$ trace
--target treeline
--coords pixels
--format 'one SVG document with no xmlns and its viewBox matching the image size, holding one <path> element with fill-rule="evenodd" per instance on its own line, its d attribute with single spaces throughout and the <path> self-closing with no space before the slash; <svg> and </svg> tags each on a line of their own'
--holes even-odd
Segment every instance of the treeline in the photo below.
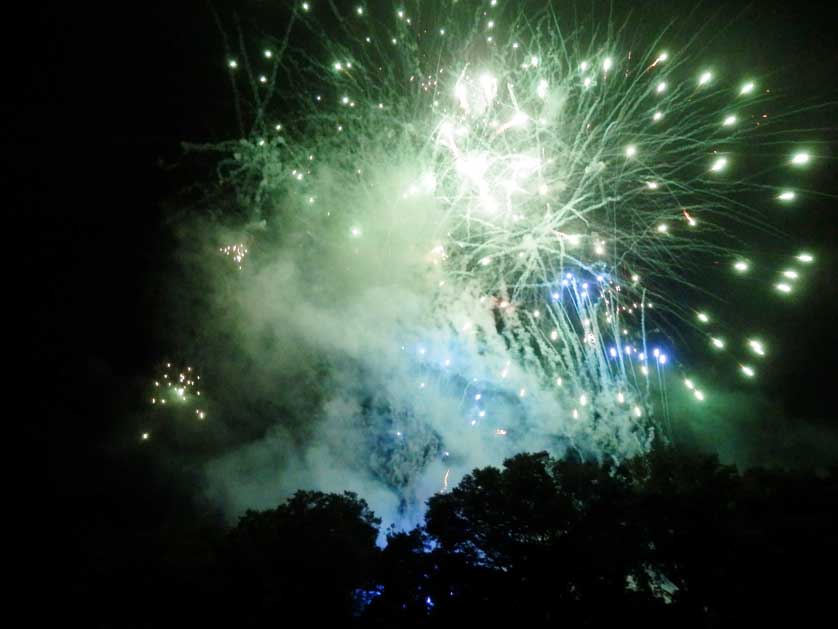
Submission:
<svg viewBox="0 0 838 629">
<path fill-rule="evenodd" d="M 619 466 L 550 457 L 547 453 L 522 454 L 506 461 L 501 468 L 476 469 L 451 491 L 430 498 L 424 528 L 390 534 L 385 548 L 376 546 L 380 523 L 361 497 L 300 491 L 274 510 L 247 513 L 232 530 L 180 526 L 157 531 L 145 539 L 106 539 L 99 555 L 82 558 L 73 581 L 67 584 L 71 609 L 86 626 L 371 627 L 508 626 L 512 627 L 579 626 L 709 627 L 804 626 L 828 610 L 835 593 L 838 491 L 837 474 L 752 470 L 742 474 L 715 459 L 662 448 Z"/>
</svg>

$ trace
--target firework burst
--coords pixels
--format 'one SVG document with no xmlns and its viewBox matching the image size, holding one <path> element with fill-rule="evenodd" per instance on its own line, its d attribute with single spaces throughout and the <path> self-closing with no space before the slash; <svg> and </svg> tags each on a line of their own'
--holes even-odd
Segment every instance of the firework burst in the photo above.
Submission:
<svg viewBox="0 0 838 629">
<path fill-rule="evenodd" d="M 152 382 L 149 401 L 155 412 L 151 414 L 147 422 L 159 423 L 172 420 L 184 414 L 199 421 L 205 420 L 207 416 L 206 407 L 206 400 L 201 391 L 201 376 L 196 373 L 191 366 L 179 367 L 170 362 L 165 362 Z M 145 441 L 151 438 L 152 432 L 147 429 L 141 432 L 140 439 Z"/>
<path fill-rule="evenodd" d="M 509 442 L 504 453 L 563 442 L 593 454 L 620 457 L 644 450 L 668 416 L 667 370 L 675 369 L 695 404 L 707 396 L 675 343 L 679 328 L 689 328 L 746 380 L 758 375 L 758 362 L 772 350 L 747 329 L 734 334 L 706 306 L 712 288 L 702 284 L 708 269 L 728 264 L 732 275 L 749 275 L 760 264 L 742 234 L 754 229 L 771 233 L 771 214 L 811 194 L 794 177 L 818 161 L 817 145 L 789 142 L 787 116 L 771 113 L 771 88 L 756 76 L 737 76 L 702 62 L 699 32 L 682 40 L 666 31 L 646 40 L 625 28 L 567 21 L 553 9 L 529 13 L 488 0 L 383 7 L 307 2 L 296 4 L 283 37 L 255 53 L 244 45 L 227 59 L 244 137 L 212 147 L 223 153 L 221 186 L 232 186 L 238 204 L 274 234 L 220 249 L 240 267 L 251 247 L 257 257 L 271 248 L 292 253 L 306 283 L 324 292 L 328 274 L 340 274 L 337 289 L 317 297 L 337 301 L 347 321 L 338 332 L 324 328 L 319 335 L 351 337 L 377 351 L 367 330 L 352 323 L 360 314 L 349 285 L 386 300 L 419 295 L 376 329 L 380 338 L 399 347 L 396 360 L 382 364 L 410 378 L 375 378 L 368 397 L 389 417 L 382 429 L 392 437 L 384 465 L 410 458 L 413 472 L 439 458 L 447 487 L 452 454 L 467 430 L 482 430 L 483 439 Z M 781 296 L 792 292 L 814 255 L 794 251 L 766 287 Z M 401 474 L 396 486 L 410 484 L 410 474 Z"/>
</svg>

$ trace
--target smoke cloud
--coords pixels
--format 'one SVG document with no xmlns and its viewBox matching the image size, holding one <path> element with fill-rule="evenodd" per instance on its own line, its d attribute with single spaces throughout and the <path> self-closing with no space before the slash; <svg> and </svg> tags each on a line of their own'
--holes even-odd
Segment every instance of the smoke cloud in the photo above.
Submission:
<svg viewBox="0 0 838 629">
<path fill-rule="evenodd" d="M 373 175 L 350 182 L 327 162 L 312 169 L 306 187 L 315 194 L 281 194 L 271 200 L 274 210 L 247 217 L 238 228 L 222 212 L 184 220 L 178 225 L 181 275 L 171 290 L 173 335 L 180 337 L 186 320 L 201 373 L 205 373 L 209 429 L 215 433 L 216 448 L 205 464 L 206 492 L 232 519 L 247 508 L 268 508 L 300 488 L 334 491 L 351 490 L 366 498 L 385 522 L 407 527 L 421 520 L 425 500 L 477 466 L 496 464 L 516 452 L 547 449 L 560 456 L 570 447 L 589 457 L 624 456 L 643 450 L 644 442 L 626 411 L 618 417 L 592 415 L 583 421 L 571 411 L 579 402 L 516 355 L 495 322 L 496 303 L 467 281 L 452 280 L 439 263 L 443 210 L 430 194 L 405 198 L 402 191 L 420 175 L 384 154 L 363 163 L 378 165 Z M 242 243 L 248 251 L 240 265 L 218 251 L 230 243 Z"/>
</svg>

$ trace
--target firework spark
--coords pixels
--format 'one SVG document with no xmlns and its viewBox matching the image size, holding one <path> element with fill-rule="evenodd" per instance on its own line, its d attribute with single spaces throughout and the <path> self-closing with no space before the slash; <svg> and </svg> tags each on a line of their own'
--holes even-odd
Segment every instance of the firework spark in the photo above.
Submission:
<svg viewBox="0 0 838 629">
<path fill-rule="evenodd" d="M 179 367 L 171 362 L 164 362 L 161 367 L 159 373 L 151 383 L 149 399 L 150 405 L 159 412 L 155 415 L 155 421 L 160 420 L 160 413 L 164 413 L 168 417 L 172 417 L 172 413 L 179 414 L 185 409 L 200 422 L 207 418 L 206 401 L 201 389 L 201 376 L 196 373 L 190 365 Z M 147 441 L 152 434 L 148 431 L 142 431 L 140 440 Z"/>
</svg>

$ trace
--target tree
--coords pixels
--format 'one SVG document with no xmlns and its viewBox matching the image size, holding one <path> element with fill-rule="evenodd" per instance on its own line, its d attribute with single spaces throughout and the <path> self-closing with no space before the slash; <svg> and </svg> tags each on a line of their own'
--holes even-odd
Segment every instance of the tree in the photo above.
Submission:
<svg viewBox="0 0 838 629">
<path fill-rule="evenodd" d="M 834 516 L 838 500 L 838 472 L 816 474 L 754 469 L 741 475 L 715 458 L 659 447 L 645 456 L 617 465 L 571 459 L 557 460 L 545 453 L 521 454 L 505 461 L 502 468 L 474 469 L 455 489 L 430 499 L 425 526 L 406 532 L 390 531 L 385 549 L 376 548 L 379 521 L 357 495 L 300 491 L 274 510 L 247 513 L 233 530 L 169 527 L 124 546 L 123 535 L 113 536 L 114 554 L 98 564 L 102 574 L 88 574 L 73 592 L 87 599 L 103 591 L 112 602 L 99 616 L 113 619 L 129 607 L 127 626 L 182 626 L 184 622 L 209 626 L 262 626 L 267 624 L 383 627 L 613 625 L 617 623 L 653 627 L 720 627 L 787 624 L 793 626 L 830 608 L 832 581 L 819 576 L 832 570 L 838 546 Z"/>
<path fill-rule="evenodd" d="M 284 504 L 272 510 L 260 512 L 248 511 L 230 533 L 222 554 L 222 564 L 227 572 L 234 603 L 234 613 L 239 624 L 256 624 L 268 620 L 303 618 L 314 625 L 324 622 L 348 621 L 355 611 L 355 590 L 370 586 L 371 568 L 378 550 L 375 544 L 380 521 L 369 509 L 365 501 L 348 491 L 341 495 L 306 491 L 299 491 Z"/>
<path fill-rule="evenodd" d="M 448 604 L 449 609 L 460 606 L 455 615 L 482 615 L 487 621 L 498 620 L 539 625 L 561 620 L 586 623 L 623 619 L 635 612 L 644 616 L 664 605 L 641 580 L 649 545 L 643 529 L 630 519 L 633 491 L 627 478 L 612 466 L 576 460 L 554 460 L 546 453 L 518 455 L 504 462 L 503 469 L 489 468 L 474 470 L 451 492 L 431 498 L 425 526 L 453 566 L 458 558 L 467 567 L 456 575 L 442 571 L 449 593 L 458 592 L 457 601 Z"/>
</svg>

